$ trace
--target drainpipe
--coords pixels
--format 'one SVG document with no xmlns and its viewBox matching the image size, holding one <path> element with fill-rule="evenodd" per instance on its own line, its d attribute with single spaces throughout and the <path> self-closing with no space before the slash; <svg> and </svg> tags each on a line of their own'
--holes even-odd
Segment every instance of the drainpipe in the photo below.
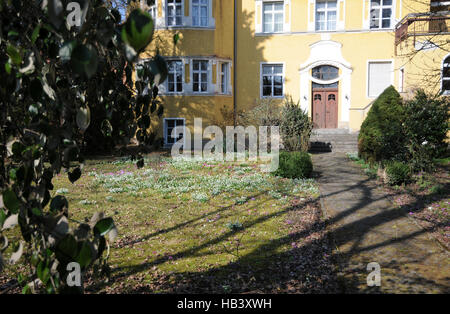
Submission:
<svg viewBox="0 0 450 314">
<path fill-rule="evenodd" d="M 234 44 L 233 67 L 233 115 L 234 125 L 236 128 L 237 122 L 237 107 L 236 102 L 237 80 L 237 66 L 236 68 L 237 62 L 237 0 L 234 0 L 234 34 L 233 38 Z"/>
</svg>

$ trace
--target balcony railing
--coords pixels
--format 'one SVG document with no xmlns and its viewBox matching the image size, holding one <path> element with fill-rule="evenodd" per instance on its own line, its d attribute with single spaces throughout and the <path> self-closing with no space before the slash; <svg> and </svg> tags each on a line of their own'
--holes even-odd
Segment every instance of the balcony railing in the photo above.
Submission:
<svg viewBox="0 0 450 314">
<path fill-rule="evenodd" d="M 450 34 L 450 11 L 441 11 L 443 12 L 423 13 L 414 13 L 406 15 L 395 27 L 395 43 L 396 47 L 403 41 L 407 40 L 410 36 L 414 38 L 414 45 L 417 36 L 430 36 Z"/>
</svg>

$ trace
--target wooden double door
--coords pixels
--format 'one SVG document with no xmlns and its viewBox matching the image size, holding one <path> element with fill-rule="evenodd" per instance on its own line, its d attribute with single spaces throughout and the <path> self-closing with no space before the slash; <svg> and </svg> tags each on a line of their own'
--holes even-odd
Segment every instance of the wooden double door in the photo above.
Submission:
<svg viewBox="0 0 450 314">
<path fill-rule="evenodd" d="M 325 88 L 323 89 L 313 89 L 313 93 L 312 97 L 313 101 L 312 110 L 314 128 L 322 129 L 327 128 L 338 128 L 338 89 L 331 89 Z"/>
</svg>

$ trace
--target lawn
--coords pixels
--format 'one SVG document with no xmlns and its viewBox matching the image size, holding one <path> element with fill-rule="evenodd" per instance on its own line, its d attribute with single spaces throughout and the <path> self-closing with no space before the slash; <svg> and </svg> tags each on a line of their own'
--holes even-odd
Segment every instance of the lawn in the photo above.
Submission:
<svg viewBox="0 0 450 314">
<path fill-rule="evenodd" d="M 119 231 L 119 236 L 111 247 L 110 258 L 111 273 L 110 280 L 99 280 L 88 274 L 86 278 L 86 292 L 122 293 L 201 292 L 213 293 L 248 292 L 333 292 L 334 286 L 330 282 L 334 269 L 331 259 L 331 246 L 325 234 L 325 226 L 318 201 L 318 186 L 313 179 L 284 179 L 262 172 L 257 163 L 173 160 L 159 155 L 153 155 L 145 158 L 145 168 L 137 169 L 133 161 L 126 158 L 87 161 L 82 178 L 73 185 L 63 173 L 54 180 L 54 193 L 64 195 L 69 199 L 71 219 L 81 221 L 88 219 L 96 212 L 102 211 L 108 216 L 113 216 Z"/>
</svg>

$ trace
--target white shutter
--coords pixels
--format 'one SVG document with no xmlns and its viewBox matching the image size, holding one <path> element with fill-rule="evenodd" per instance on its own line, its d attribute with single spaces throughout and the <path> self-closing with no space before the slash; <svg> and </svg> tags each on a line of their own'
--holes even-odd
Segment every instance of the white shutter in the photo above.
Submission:
<svg viewBox="0 0 450 314">
<path fill-rule="evenodd" d="M 392 62 L 370 62 L 368 72 L 369 70 L 368 81 L 368 97 L 376 97 L 380 95 L 384 90 L 392 84 Z"/>
</svg>

